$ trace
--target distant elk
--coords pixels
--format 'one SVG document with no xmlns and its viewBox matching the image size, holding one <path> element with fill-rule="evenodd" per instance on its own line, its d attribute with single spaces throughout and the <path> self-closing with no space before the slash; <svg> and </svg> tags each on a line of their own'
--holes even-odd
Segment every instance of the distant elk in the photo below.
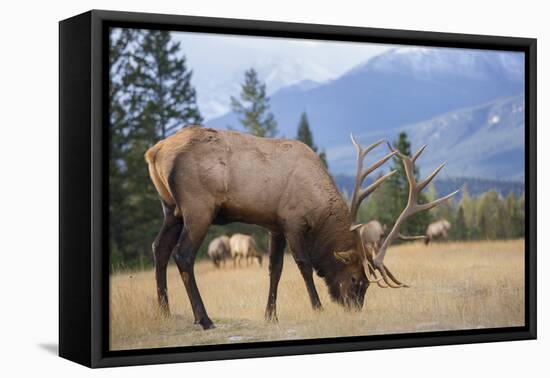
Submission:
<svg viewBox="0 0 550 378">
<path fill-rule="evenodd" d="M 362 241 L 367 251 L 372 250 L 376 251 L 380 248 L 383 242 L 387 232 L 387 224 L 382 225 L 378 220 L 372 220 L 367 223 L 362 225 L 358 230 Z M 399 233 L 398 236 L 399 239 L 405 241 L 423 239 L 427 239 L 427 235 L 411 236 L 405 236 Z"/>
<path fill-rule="evenodd" d="M 377 249 L 382 243 L 387 231 L 387 225 L 382 225 L 378 220 L 372 220 L 365 224 L 360 227 L 359 232 L 362 240 L 365 245 Z"/>
<path fill-rule="evenodd" d="M 426 230 L 426 236 L 425 243 L 427 246 L 430 242 L 432 240 L 439 237 L 447 240 L 451 225 L 449 221 L 443 219 L 430 224 L 429 224 Z"/>
<path fill-rule="evenodd" d="M 322 308 L 313 280 L 314 271 L 326 281 L 331 298 L 347 308 L 361 309 L 369 282 L 384 283 L 389 287 L 404 287 L 383 263 L 388 246 L 399 236 L 400 226 L 404 220 L 420 211 L 430 209 L 444 201 L 455 193 L 425 204 L 416 203 L 419 192 L 428 185 L 443 166 L 438 168 L 424 180 L 415 182 L 414 163 L 422 152 L 424 147 L 411 157 L 394 150 L 367 169 L 363 170 L 363 161 L 368 152 L 384 142 L 380 141 L 364 149 L 352 138 L 358 153 L 357 177 L 350 209 L 316 153 L 309 147 L 299 141 L 261 138 L 237 132 L 190 126 L 159 142 L 146 152 L 150 176 L 161 200 L 165 220 L 153 245 L 159 306 L 165 314 L 169 314 L 166 280 L 166 267 L 172 252 L 186 289 L 196 322 L 206 330 L 214 326 L 207 313 L 197 286 L 194 273 L 195 256 L 211 224 L 226 224 L 234 221 L 259 225 L 269 231 L 269 272 L 270 284 L 265 314 L 266 320 L 276 320 L 277 289 L 282 270 L 284 250 L 287 242 L 304 280 L 313 309 Z M 357 231 L 361 224 L 355 224 L 360 203 L 396 171 L 390 172 L 365 188 L 360 188 L 367 175 L 395 156 L 403 161 L 409 185 L 409 201 L 379 248 L 366 250 Z"/>
<path fill-rule="evenodd" d="M 242 259 L 244 258 L 248 267 L 255 259 L 257 260 L 259 265 L 262 266 L 262 254 L 258 248 L 256 243 L 253 237 L 249 235 L 239 234 L 238 233 L 231 236 L 229 243 L 230 243 L 230 248 L 232 259 L 233 257 L 234 266 L 240 266 Z"/>
<path fill-rule="evenodd" d="M 209 244 L 207 253 L 213 262 L 216 267 L 219 268 L 223 262 L 223 264 L 225 267 L 226 259 L 231 258 L 230 241 L 229 237 L 223 235 L 213 239 Z"/>
</svg>

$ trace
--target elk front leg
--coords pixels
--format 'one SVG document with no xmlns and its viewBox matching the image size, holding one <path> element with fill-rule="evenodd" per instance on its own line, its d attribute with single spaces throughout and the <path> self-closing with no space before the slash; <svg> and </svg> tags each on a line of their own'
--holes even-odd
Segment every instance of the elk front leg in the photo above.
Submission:
<svg viewBox="0 0 550 378">
<path fill-rule="evenodd" d="M 322 306 L 317 292 L 315 286 L 313 279 L 313 270 L 311 264 L 307 261 L 296 259 L 296 262 L 303 277 L 310 299 L 313 310 L 322 310 Z"/>
<path fill-rule="evenodd" d="M 270 284 L 267 304 L 265 314 L 265 320 L 270 321 L 277 322 L 276 307 L 277 293 L 278 285 L 281 275 L 283 266 L 284 252 L 286 241 L 283 234 L 274 233 L 270 233 L 269 252 L 269 266 Z"/>
<path fill-rule="evenodd" d="M 173 210 L 163 203 L 164 219 L 162 227 L 154 241 L 152 246 L 155 269 L 155 274 L 157 289 L 157 293 L 159 309 L 162 315 L 169 316 L 170 314 L 167 290 L 166 270 L 171 253 L 177 242 L 179 234 L 181 233 L 182 223 L 181 219 L 174 217 Z"/>
<path fill-rule="evenodd" d="M 196 253 L 201 244 L 208 229 L 209 223 L 205 221 L 188 224 L 184 220 L 184 225 L 174 252 L 174 258 L 185 286 L 190 302 L 194 316 L 195 322 L 201 325 L 204 330 L 214 328 L 214 325 L 208 316 L 197 286 L 194 273 L 194 265 Z"/>
</svg>

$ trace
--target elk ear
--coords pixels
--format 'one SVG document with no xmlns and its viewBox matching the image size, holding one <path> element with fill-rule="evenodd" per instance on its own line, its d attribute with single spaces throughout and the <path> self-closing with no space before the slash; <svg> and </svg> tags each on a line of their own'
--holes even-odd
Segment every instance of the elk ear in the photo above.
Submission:
<svg viewBox="0 0 550 378">
<path fill-rule="evenodd" d="M 336 259 L 344 263 L 345 264 L 351 264 L 357 261 L 358 257 L 355 251 L 345 251 L 341 252 L 334 252 L 334 255 Z"/>
<path fill-rule="evenodd" d="M 351 226 L 350 228 L 350 232 L 351 230 L 352 232 L 357 230 L 361 228 L 363 225 L 361 222 L 360 224 L 356 224 Z"/>
</svg>

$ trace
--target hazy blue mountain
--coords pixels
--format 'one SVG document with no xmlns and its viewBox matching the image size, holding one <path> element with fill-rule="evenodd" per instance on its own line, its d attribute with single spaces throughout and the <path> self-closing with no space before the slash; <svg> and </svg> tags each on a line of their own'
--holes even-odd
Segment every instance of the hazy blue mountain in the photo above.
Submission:
<svg viewBox="0 0 550 378">
<path fill-rule="evenodd" d="M 441 163 L 448 162 L 440 175 L 442 177 L 474 177 L 523 181 L 524 177 L 525 152 L 524 121 L 524 95 L 512 97 L 494 100 L 482 105 L 450 112 L 419 123 L 399 127 L 391 130 L 370 132 L 356 135 L 360 143 L 365 144 L 381 139 L 395 140 L 400 131 L 404 131 L 408 134 L 413 151 L 424 144 L 429 145 L 418 162 L 422 174 L 427 175 Z M 327 149 L 331 169 L 335 172 L 355 172 L 355 152 L 350 146 L 350 142 Z M 373 160 L 388 152 L 387 148 L 379 148 L 371 153 L 368 159 Z"/>
<path fill-rule="evenodd" d="M 326 149 L 331 170 L 336 173 L 351 173 L 354 168 L 354 152 L 349 141 L 349 131 L 359 136 L 364 144 L 376 138 L 394 139 L 399 130 L 407 130 L 414 145 L 429 144 L 430 148 L 422 162 L 422 167 L 431 168 L 439 161 L 449 161 L 444 174 L 451 176 L 471 176 L 513 179 L 522 179 L 524 146 L 523 133 L 523 97 L 518 95 L 524 92 L 524 62 L 522 54 L 516 53 L 489 51 L 483 53 L 466 50 L 439 48 L 422 49 L 402 47 L 385 52 L 352 69 L 338 79 L 322 83 L 302 82 L 281 89 L 271 96 L 272 110 L 278 123 L 280 137 L 295 138 L 300 112 L 307 111 L 317 146 Z M 229 113 L 206 123 L 210 127 L 240 129 L 239 122 L 233 114 Z"/>
<path fill-rule="evenodd" d="M 327 147 L 336 142 L 347 140 L 347 136 L 341 133 L 339 125 L 346 124 L 345 129 L 357 132 L 385 130 L 406 124 L 418 122 L 449 111 L 480 104 L 499 97 L 514 95 L 523 92 L 523 56 L 516 53 L 490 52 L 481 53 L 468 50 L 446 49 L 422 49 L 396 48 L 371 59 L 366 63 L 356 67 L 337 79 L 317 85 L 309 86 L 295 85 L 290 88 L 284 88 L 273 94 L 271 99 L 272 107 L 279 125 L 280 134 L 290 138 L 295 135 L 300 113 L 305 110 L 313 127 L 318 144 Z M 230 125 L 238 129 L 239 121 L 230 113 L 207 122 L 209 126 L 223 128 Z"/>
</svg>

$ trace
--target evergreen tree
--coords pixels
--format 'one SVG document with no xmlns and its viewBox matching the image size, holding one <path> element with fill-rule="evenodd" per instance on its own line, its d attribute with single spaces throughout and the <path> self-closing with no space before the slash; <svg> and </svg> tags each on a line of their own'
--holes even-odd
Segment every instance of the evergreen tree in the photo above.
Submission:
<svg viewBox="0 0 550 378">
<path fill-rule="evenodd" d="M 312 132 L 311 132 L 307 115 L 305 112 L 302 112 L 299 123 L 297 135 L 296 139 L 304 143 L 310 147 L 317 153 L 317 146 L 314 144 Z"/>
<path fill-rule="evenodd" d="M 313 139 L 313 135 L 309 126 L 309 122 L 307 116 L 304 111 L 301 115 L 296 139 L 304 143 L 310 147 L 316 154 L 317 152 L 319 157 L 328 170 L 328 164 L 325 151 L 318 152 L 318 148 L 315 144 Z"/>
<path fill-rule="evenodd" d="M 234 113 L 238 116 L 241 123 L 246 131 L 254 135 L 262 137 L 274 137 L 277 133 L 277 124 L 272 113 L 269 110 L 269 98 L 266 93 L 266 85 L 261 83 L 255 70 L 252 68 L 245 72 L 245 80 L 242 86 L 240 99 L 231 96 L 231 106 Z"/>
<path fill-rule="evenodd" d="M 400 159 L 394 158 L 391 169 L 397 172 L 387 180 L 385 190 L 390 196 L 387 206 L 387 211 L 391 216 L 393 224 L 406 205 L 408 198 L 409 187 L 404 166 Z M 401 227 L 401 233 L 411 235 L 420 235 L 424 234 L 426 229 L 432 218 L 429 212 L 424 211 L 418 213 L 405 221 Z M 407 155 L 411 156 L 411 147 L 405 132 L 401 132 L 397 140 L 394 144 L 394 148 Z M 418 203 L 423 203 L 427 202 L 425 193 L 419 193 L 418 198 Z M 419 179 L 419 171 L 415 165 L 414 174 L 417 180 Z"/>
<path fill-rule="evenodd" d="M 451 238 L 457 240 L 466 240 L 468 236 L 468 231 L 465 218 L 464 212 L 464 208 L 461 206 L 459 206 L 453 221 L 451 225 Z"/>
<path fill-rule="evenodd" d="M 482 238 L 490 240 L 494 240 L 498 237 L 499 221 L 499 211 L 500 199 L 498 193 L 494 190 L 490 190 L 478 198 L 477 205 L 477 211 L 479 215 L 479 225 Z"/>
<path fill-rule="evenodd" d="M 451 222 L 455 216 L 456 210 L 456 205 L 452 196 L 451 198 L 445 201 L 434 208 L 430 210 L 431 214 L 431 218 L 434 220 L 447 220 Z M 428 185 L 427 190 L 425 194 L 425 200 L 429 202 L 433 201 L 439 198 L 436 188 L 433 182 Z"/>
<path fill-rule="evenodd" d="M 467 239 L 476 239 L 480 237 L 479 225 L 478 224 L 476 209 L 476 205 L 474 201 L 470 195 L 468 190 L 465 185 L 461 190 L 462 198 L 459 205 L 463 208 L 464 212 L 464 216 L 468 232 Z"/>
<path fill-rule="evenodd" d="M 328 172 L 328 162 L 326 153 L 325 149 L 321 149 L 321 150 L 318 154 L 318 155 L 320 159 L 323 163 L 327 170 Z"/>
<path fill-rule="evenodd" d="M 192 73 L 186 66 L 186 58 L 181 53 L 181 44 L 172 40 L 169 31 L 148 30 L 144 32 L 138 46 L 133 54 L 134 64 L 132 73 L 128 78 L 127 84 L 133 86 L 134 95 L 138 96 L 142 121 L 151 122 L 159 138 L 165 138 L 180 128 L 188 124 L 200 124 L 202 120 L 196 101 L 196 92 L 191 83 Z"/>
<path fill-rule="evenodd" d="M 171 40 L 170 33 L 162 31 L 134 30 L 121 29 L 112 32 L 110 36 L 110 148 L 110 235 L 111 263 L 116 266 L 121 261 L 128 266 L 151 264 L 151 243 L 159 229 L 162 221 L 162 214 L 157 194 L 151 182 L 143 156 L 146 150 L 160 139 L 166 137 L 185 124 L 201 122 L 200 114 L 197 107 L 195 90 L 191 85 L 191 71 L 187 69 L 180 44 Z"/>
<path fill-rule="evenodd" d="M 479 231 L 479 234 L 481 238 L 487 240 L 489 239 L 489 235 L 488 230 L 489 226 L 488 221 L 485 215 L 486 214 L 481 213 L 479 219 L 478 227 Z"/>
<path fill-rule="evenodd" d="M 390 207 L 395 201 L 395 197 L 393 197 L 393 191 L 388 189 L 387 182 L 371 194 L 369 196 L 361 205 L 358 212 L 358 223 L 365 223 L 374 220 L 378 220 L 382 225 L 392 226 L 398 217 L 397 208 L 392 212 Z M 382 171 L 373 179 L 376 180 L 383 176 L 385 172 Z"/>
<path fill-rule="evenodd" d="M 125 88 L 124 83 L 130 58 L 130 51 L 136 34 L 133 29 L 118 29 L 109 34 L 109 116 L 110 120 L 109 137 L 109 191 L 110 195 L 109 211 L 110 217 L 109 242 L 111 257 L 111 263 L 117 265 L 127 258 L 124 253 L 124 234 L 129 218 L 126 210 L 125 201 L 128 195 L 125 157 L 127 149 L 129 126 L 129 116 L 125 102 Z"/>
</svg>

